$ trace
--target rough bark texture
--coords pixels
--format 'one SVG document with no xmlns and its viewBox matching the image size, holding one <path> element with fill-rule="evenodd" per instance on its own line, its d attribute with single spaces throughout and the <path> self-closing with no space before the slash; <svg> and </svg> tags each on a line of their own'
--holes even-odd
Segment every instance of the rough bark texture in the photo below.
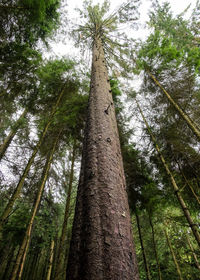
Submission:
<svg viewBox="0 0 200 280">
<path fill-rule="evenodd" d="M 121 279 L 126 280 L 139 280 L 134 250 L 129 211 L 121 153 L 116 120 L 109 80 L 105 63 L 104 54 L 100 39 L 96 37 L 93 48 L 93 55 L 91 85 L 88 110 L 88 116 L 85 133 L 85 141 L 83 151 L 82 163 L 75 214 L 67 273 L 67 280 L 117 280 Z"/>
</svg>

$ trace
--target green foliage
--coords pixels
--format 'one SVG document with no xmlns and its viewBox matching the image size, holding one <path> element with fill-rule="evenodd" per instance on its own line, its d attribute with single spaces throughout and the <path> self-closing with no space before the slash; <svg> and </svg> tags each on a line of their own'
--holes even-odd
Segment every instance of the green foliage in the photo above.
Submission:
<svg viewBox="0 0 200 280">
<path fill-rule="evenodd" d="M 116 100 L 114 99 L 116 99 L 122 95 L 122 94 L 119 88 L 119 81 L 115 79 L 111 79 L 110 82 L 112 93 L 114 101 Z"/>
<path fill-rule="evenodd" d="M 52 59 L 45 62 L 41 66 L 38 70 L 38 76 L 40 81 L 45 85 L 51 84 L 49 85 L 51 86 L 55 84 L 55 87 L 58 86 L 59 82 L 60 83 L 65 81 L 63 80 L 67 78 L 67 74 L 70 73 L 71 75 L 70 71 L 74 69 L 75 63 L 73 60 L 70 60 L 66 58 L 62 58 L 64 59 Z M 72 72 L 72 75 L 74 75 L 74 72 Z"/>
<path fill-rule="evenodd" d="M 37 89 L 37 75 L 36 71 L 41 61 L 41 54 L 36 48 L 36 44 L 43 39 L 45 43 L 47 38 L 58 25 L 58 20 L 59 16 L 58 9 L 60 1 L 56 0 L 40 1 L 36 0 L 32 1 L 27 0 L 9 1 L 3 0 L 0 5 L 0 20 L 1 24 L 0 33 L 0 95 L 2 108 L 0 107 L 1 112 L 5 114 L 15 111 L 16 99 L 19 97 L 23 107 L 25 105 L 27 98 L 33 98 Z"/>
<path fill-rule="evenodd" d="M 11 217 L 8 221 L 2 233 L 2 238 L 4 241 L 5 242 L 9 242 L 10 238 L 11 239 L 14 246 L 20 245 L 23 239 L 23 237 L 25 233 L 27 224 L 29 220 L 30 216 L 30 205 L 29 207 L 28 203 L 22 203 L 22 201 L 19 201 L 15 207 L 15 208 Z"/>
<path fill-rule="evenodd" d="M 180 189 L 180 193 L 186 204 L 194 222 L 198 224 L 199 208 L 199 167 L 199 157 L 197 140 L 189 130 L 186 124 L 167 100 L 160 88 L 151 79 L 149 72 L 153 74 L 165 90 L 171 95 L 173 99 L 192 120 L 199 126 L 198 108 L 199 102 L 199 53 L 198 39 L 199 33 L 197 27 L 199 20 L 197 16 L 199 12 L 199 1 L 189 19 L 185 20 L 185 10 L 181 15 L 174 16 L 168 3 L 161 4 L 154 0 L 148 24 L 150 33 L 147 39 L 143 42 L 138 43 L 137 53 L 132 53 L 137 73 L 144 73 L 141 88 L 137 93 L 137 97 L 142 105 L 142 109 L 171 172 Z M 149 218 L 152 220 L 157 253 L 161 271 L 162 279 L 177 279 L 178 275 L 163 230 L 167 227 L 169 238 L 182 274 L 184 279 L 196 279 L 197 268 L 192 251 L 187 242 L 187 235 L 199 260 L 198 247 L 191 233 L 187 222 L 180 209 L 176 198 L 172 190 L 170 180 L 159 157 L 155 152 L 154 145 L 150 143 L 145 125 L 142 124 L 143 137 L 141 141 L 146 171 L 144 166 L 138 170 L 140 174 L 146 174 L 148 181 L 143 180 L 137 189 L 137 180 L 130 176 L 131 186 L 134 190 L 129 198 L 136 207 L 140 217 L 143 242 L 152 279 L 159 279 L 155 253 L 153 249 L 153 238 Z M 146 279 L 143 256 L 135 220 L 133 220 L 137 255 L 141 279 Z M 134 167 L 130 168 L 130 175 L 134 174 L 138 159 L 133 157 Z M 133 117 L 138 113 L 133 105 Z M 131 96 L 133 103 L 136 95 Z M 140 161 L 142 155 L 138 153 Z M 126 157 L 125 159 L 125 171 L 126 169 Z"/>
<path fill-rule="evenodd" d="M 200 36 L 195 32 L 194 34 L 193 30 L 195 27 L 194 18 L 190 17 L 190 19 L 186 20 L 183 18 L 184 14 L 187 10 L 183 13 L 175 17 L 171 11 L 170 4 L 166 2 L 160 5 L 156 0 L 154 6 L 154 10 L 150 12 L 150 18 L 148 24 L 149 28 L 151 29 L 151 33 L 148 38 L 146 42 L 142 45 L 139 54 L 137 63 L 140 68 L 145 69 L 149 66 L 152 65 L 159 71 L 173 67 L 175 69 L 179 66 L 185 64 L 193 71 L 197 74 L 199 73 L 199 49 L 197 37 Z"/>
<path fill-rule="evenodd" d="M 46 37 L 50 35 L 53 30 L 58 26 L 58 21 L 59 17 L 58 8 L 60 4 L 60 0 L 47 0 L 49 1 L 41 0 L 43 1 L 35 0 L 20 0 L 16 1 L 10 1 L 8 6 L 7 1 L 3 1 L 0 6 L 1 14 L 2 28 L 0 32 L 4 41 L 7 40 L 7 42 L 15 40 L 14 41 L 20 43 L 28 42 L 31 45 L 36 43 L 40 39 L 45 40 Z"/>
</svg>

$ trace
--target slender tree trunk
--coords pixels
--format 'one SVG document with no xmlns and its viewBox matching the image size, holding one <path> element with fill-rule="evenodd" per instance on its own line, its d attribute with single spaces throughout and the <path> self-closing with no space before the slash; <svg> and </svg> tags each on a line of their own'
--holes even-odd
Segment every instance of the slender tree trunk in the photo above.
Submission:
<svg viewBox="0 0 200 280">
<path fill-rule="evenodd" d="M 17 255 L 19 250 L 19 246 L 18 246 L 14 249 L 13 254 L 13 256 L 11 262 L 9 263 L 8 270 L 5 275 L 5 278 L 1 279 L 3 280 L 7 279 L 6 280 L 10 279 L 14 265 L 16 261 Z"/>
<path fill-rule="evenodd" d="M 32 259 L 31 253 L 30 255 L 29 253 L 27 256 L 25 265 L 23 273 L 23 280 L 25 280 L 26 279 L 29 272 L 30 267 Z"/>
<path fill-rule="evenodd" d="M 14 126 L 11 130 L 7 137 L 5 138 L 3 142 L 0 146 L 0 160 L 2 159 L 6 151 L 10 144 L 17 132 L 21 124 L 23 119 L 26 115 L 27 114 L 27 110 L 25 109 L 19 118 L 16 122 Z"/>
<path fill-rule="evenodd" d="M 50 280 L 51 276 L 52 267 L 54 254 L 54 249 L 55 243 L 53 239 L 51 242 L 50 255 L 49 262 L 47 270 L 47 275 L 46 280 Z"/>
<path fill-rule="evenodd" d="M 57 230 L 54 240 L 55 243 L 54 248 L 54 257 L 52 266 L 51 279 L 54 279 L 55 275 L 55 270 L 57 262 L 58 257 L 59 241 L 58 235 L 58 231 Z"/>
<path fill-rule="evenodd" d="M 66 271 L 68 262 L 68 258 L 69 248 L 71 238 L 71 234 L 68 234 L 67 239 L 66 248 L 65 246 L 66 251 L 65 249 L 64 264 L 64 270 L 63 279 L 65 280 L 66 278 Z"/>
<path fill-rule="evenodd" d="M 195 170 L 194 166 L 192 166 L 192 165 L 188 159 L 186 157 L 185 159 L 187 164 L 190 168 L 192 172 L 192 173 L 194 176 L 196 180 L 197 185 L 200 189 L 200 183 L 199 170 Z"/>
<path fill-rule="evenodd" d="M 62 274 L 64 273 L 64 269 L 65 251 L 66 246 L 65 246 L 67 234 L 67 229 L 69 213 L 71 197 L 72 188 L 74 175 L 74 168 L 76 149 L 76 143 L 74 143 L 72 155 L 71 166 L 69 182 L 69 186 L 68 188 L 66 204 L 65 211 L 64 219 L 63 223 L 61 236 L 60 239 L 58 253 L 57 264 L 55 270 L 55 274 L 54 279 L 56 280 L 63 279 Z"/>
<path fill-rule="evenodd" d="M 51 248 L 51 244 L 50 243 L 50 248 L 47 248 L 45 251 L 45 257 L 43 262 L 42 263 L 41 275 L 41 279 L 46 279 L 48 270 L 49 262 Z M 24 280 L 23 277 L 22 280 Z M 52 239 L 51 242 L 52 244 Z M 23 274 L 24 276 L 24 271 Z M 54 243 L 55 245 L 55 242 Z"/>
<path fill-rule="evenodd" d="M 38 263 L 37 270 L 37 275 L 36 279 L 44 279 L 42 278 L 43 274 L 43 268 L 45 259 L 45 255 L 46 251 L 44 247 L 41 249 L 41 251 Z M 21 278 L 19 279 L 21 280 Z"/>
<path fill-rule="evenodd" d="M 198 204 L 200 205 L 200 201 L 199 197 L 198 197 L 190 183 L 187 179 L 184 173 L 182 171 L 182 174 L 184 178 L 187 185 L 191 191 Z"/>
<path fill-rule="evenodd" d="M 86 127 L 81 170 L 73 228 L 67 272 L 67 279 L 70 280 L 97 280 L 119 279 L 134 280 L 138 279 L 138 273 L 132 233 L 128 202 L 119 139 L 117 126 L 111 91 L 102 45 L 101 39 L 96 36 L 93 46 L 93 54 L 90 92 L 87 122 Z"/>
<path fill-rule="evenodd" d="M 146 254 L 144 246 L 143 241 L 141 230 L 140 222 L 139 217 L 137 213 L 137 209 L 135 212 L 135 213 L 137 224 L 138 231 L 140 243 L 142 251 L 143 258 L 146 275 L 146 279 L 149 280 L 151 280 L 151 274 L 150 276 L 149 266 L 148 266 Z"/>
<path fill-rule="evenodd" d="M 178 277 L 179 275 L 179 280 L 183 280 L 183 279 L 180 268 L 178 263 L 173 249 L 171 243 L 166 229 L 164 229 L 164 232 L 166 237 L 167 243 L 169 247 L 174 263 L 177 271 Z"/>
<path fill-rule="evenodd" d="M 199 205 L 200 205 L 200 200 L 198 196 L 195 192 L 189 181 L 187 179 L 183 171 L 182 170 L 180 165 L 178 161 L 176 159 L 176 162 L 178 165 L 179 170 L 183 177 L 185 181 L 187 186 L 188 186 L 194 197 Z"/>
<path fill-rule="evenodd" d="M 70 228 L 70 232 L 68 229 L 67 234 L 67 238 L 65 246 L 64 264 L 63 268 L 64 266 L 64 268 L 63 271 L 64 269 L 63 275 L 63 279 L 66 279 L 66 273 L 68 261 L 69 251 L 70 243 L 72 234 L 72 230 Z M 75 201 L 72 202 L 74 203 L 70 205 L 69 217 L 69 219 L 72 213 L 73 212 L 74 212 L 75 205 Z"/>
<path fill-rule="evenodd" d="M 154 144 L 164 168 L 170 179 L 174 190 L 174 192 L 179 202 L 185 216 L 187 220 L 195 238 L 199 246 L 200 246 L 200 236 L 199 231 L 197 226 L 194 222 L 186 205 L 182 197 L 179 189 L 174 178 L 172 173 L 169 169 L 167 164 L 163 156 L 159 147 L 153 134 L 152 133 L 150 128 L 146 120 L 139 104 L 136 99 L 137 104 L 143 119 L 148 130 L 149 134 L 151 137 L 152 141 Z"/>
<path fill-rule="evenodd" d="M 195 253 L 192 245 L 189 238 L 187 232 L 186 235 L 187 242 L 191 250 L 193 257 L 195 261 L 196 266 L 198 269 L 199 271 L 200 269 L 200 265 L 197 257 Z"/>
<path fill-rule="evenodd" d="M 196 123 L 190 119 L 190 117 L 185 113 L 184 112 L 180 107 L 173 99 L 170 94 L 166 91 L 155 77 L 150 71 L 147 71 L 148 74 L 152 79 L 155 83 L 157 85 L 158 85 L 163 92 L 165 94 L 169 101 L 174 107 L 179 114 L 187 123 L 187 124 L 189 127 L 197 137 L 198 140 L 200 140 L 200 130 Z"/>
<path fill-rule="evenodd" d="M 24 280 L 31 280 L 31 276 L 33 275 L 33 270 L 36 264 L 37 256 L 36 258 L 37 254 L 36 255 L 34 251 L 34 254 L 31 254 L 28 264 L 28 268 L 26 274 L 24 276 Z"/>
<path fill-rule="evenodd" d="M 39 261 L 41 253 L 41 250 L 37 249 L 37 252 L 36 252 L 34 261 L 32 267 L 31 272 L 29 276 L 28 280 L 34 280 L 38 279 L 37 277 L 38 271 Z"/>
<path fill-rule="evenodd" d="M 158 272 L 159 278 L 159 280 L 162 280 L 162 275 L 161 273 L 159 260 L 157 251 L 156 244 L 155 235 L 154 228 L 150 214 L 149 212 L 149 222 L 151 227 L 152 233 L 152 238 L 154 251 L 157 265 Z"/>
<path fill-rule="evenodd" d="M 53 157 L 57 144 L 59 138 L 59 134 L 55 141 L 53 146 L 48 155 L 47 158 L 43 171 L 41 181 L 36 200 L 32 213 L 29 224 L 26 231 L 25 235 L 20 248 L 18 254 L 14 268 L 12 274 L 11 280 L 15 280 L 17 276 L 18 270 L 19 270 L 18 280 L 20 280 L 22 276 L 23 269 L 27 253 L 30 241 L 32 228 L 35 217 L 39 206 L 46 181 L 48 177 L 48 173 L 50 168 Z"/>
<path fill-rule="evenodd" d="M 61 91 L 57 99 L 56 103 L 52 109 L 49 119 L 44 128 L 41 135 L 39 140 L 33 151 L 33 152 L 19 181 L 17 186 L 8 203 L 1 217 L 0 218 L 0 233 L 6 220 L 9 215 L 16 200 L 19 196 L 25 180 L 31 167 L 37 153 L 46 135 L 53 118 L 54 115 L 57 109 L 63 95 L 64 94 L 65 86 L 64 87 Z"/>
</svg>

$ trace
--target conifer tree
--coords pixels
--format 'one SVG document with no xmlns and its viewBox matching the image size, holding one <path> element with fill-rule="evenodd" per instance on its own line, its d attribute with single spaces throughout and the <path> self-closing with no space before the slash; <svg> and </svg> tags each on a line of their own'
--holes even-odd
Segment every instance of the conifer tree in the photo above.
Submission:
<svg viewBox="0 0 200 280">
<path fill-rule="evenodd" d="M 129 209 L 126 190 L 122 160 L 117 125 L 106 62 L 105 52 L 107 48 L 114 52 L 114 47 L 120 46 L 111 39 L 112 32 L 117 30 L 117 25 L 125 16 L 129 16 L 134 12 L 134 8 L 129 7 L 135 3 L 133 1 L 123 5 L 118 11 L 110 16 L 104 17 L 108 8 L 108 3 L 105 1 L 101 8 L 99 5 L 92 6 L 87 3 L 86 9 L 82 14 L 87 18 L 87 22 L 84 26 L 80 26 L 78 29 L 82 34 L 81 38 L 85 44 L 87 41 L 92 49 L 92 64 L 90 90 L 87 119 L 85 133 L 81 170 L 72 235 L 67 272 L 67 279 L 130 279 L 138 279 L 138 275 L 134 249 L 131 228 Z M 129 11 L 129 15 L 125 13 Z"/>
</svg>

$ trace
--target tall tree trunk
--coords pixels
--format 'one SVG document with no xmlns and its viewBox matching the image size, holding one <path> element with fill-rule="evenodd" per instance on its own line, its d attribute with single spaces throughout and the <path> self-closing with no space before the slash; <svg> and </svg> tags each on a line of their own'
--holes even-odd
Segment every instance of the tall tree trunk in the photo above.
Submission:
<svg viewBox="0 0 200 280">
<path fill-rule="evenodd" d="M 92 70 L 87 122 L 86 127 L 80 178 L 78 190 L 77 199 L 71 244 L 70 248 L 67 275 L 67 280 L 84 280 L 88 279 L 93 280 L 124 279 L 129 280 L 138 279 L 138 273 L 132 235 L 129 208 L 126 190 L 124 173 L 117 126 L 111 91 L 101 40 L 97 35 L 94 40 L 93 49 Z"/>
<path fill-rule="evenodd" d="M 137 209 L 135 212 L 135 213 L 137 224 L 138 231 L 140 243 L 142 251 L 143 258 L 146 275 L 146 279 L 149 280 L 151 280 L 151 277 L 148 264 L 147 261 L 146 253 L 145 250 L 142 236 L 140 222 L 139 217 L 137 213 Z"/>
<path fill-rule="evenodd" d="M 192 253 L 193 257 L 195 261 L 196 266 L 198 269 L 199 271 L 200 269 L 200 265 L 198 259 L 196 255 L 193 247 L 191 243 L 187 233 L 186 232 L 186 236 L 187 242 L 189 246 Z"/>
<path fill-rule="evenodd" d="M 168 234 L 166 229 L 164 229 L 164 232 L 166 237 L 167 243 L 169 247 L 174 263 L 176 268 L 177 273 L 179 277 L 179 280 L 183 280 L 183 279 L 179 265 L 177 261 L 176 256 L 172 247 Z"/>
<path fill-rule="evenodd" d="M 37 153 L 46 135 L 53 118 L 54 115 L 57 109 L 63 95 L 64 94 L 65 86 L 64 87 L 61 91 L 57 99 L 56 103 L 52 109 L 49 119 L 44 128 L 41 135 L 39 140 L 37 144 L 34 149 L 32 154 L 20 179 L 17 186 L 8 203 L 1 217 L 0 218 L 0 233 L 6 220 L 9 215 L 16 200 L 19 196 L 25 180 L 31 167 Z"/>
<path fill-rule="evenodd" d="M 27 279 L 27 277 L 29 273 L 32 260 L 32 258 L 31 254 L 28 254 L 27 256 L 25 265 L 23 273 L 23 280 Z"/>
<path fill-rule="evenodd" d="M 53 146 L 49 153 L 42 173 L 41 182 L 38 192 L 34 207 L 31 216 L 25 235 L 19 250 L 15 265 L 12 274 L 11 280 L 15 280 L 17 276 L 18 271 L 19 269 L 19 273 L 18 280 L 20 280 L 21 279 L 24 265 L 29 245 L 30 241 L 32 228 L 35 217 L 41 200 L 42 195 L 48 175 L 51 164 L 53 157 L 57 144 L 59 138 L 59 134 L 55 141 Z"/>
<path fill-rule="evenodd" d="M 70 176 L 69 181 L 69 185 L 67 195 L 65 211 L 64 219 L 63 223 L 61 236 L 60 239 L 58 253 L 57 264 L 55 270 L 55 274 L 54 279 L 56 280 L 63 279 L 62 273 L 63 275 L 64 271 L 64 265 L 66 244 L 67 230 L 68 221 L 70 205 L 72 188 L 74 175 L 74 168 L 76 149 L 76 143 L 74 143 L 72 155 L 71 164 Z"/>
<path fill-rule="evenodd" d="M 47 275 L 46 280 L 50 280 L 51 276 L 52 266 L 53 264 L 54 250 L 55 243 L 53 239 L 52 238 L 50 252 L 49 262 L 47 270 Z"/>
<path fill-rule="evenodd" d="M 152 79 L 156 85 L 158 85 L 163 92 L 165 94 L 169 101 L 174 107 L 179 114 L 186 122 L 189 127 L 197 137 L 198 140 L 200 140 L 200 129 L 195 122 L 191 120 L 191 119 L 181 108 L 174 100 L 171 96 L 163 87 L 155 77 L 150 71 L 147 71 L 148 74 Z"/>
<path fill-rule="evenodd" d="M 17 132 L 21 124 L 23 119 L 26 115 L 27 114 L 27 110 L 25 109 L 19 118 L 16 122 L 14 126 L 11 130 L 7 137 L 5 138 L 3 142 L 0 146 L 0 160 L 2 159 L 6 151 L 10 144 Z"/>
<path fill-rule="evenodd" d="M 155 235 L 154 228 L 150 214 L 151 213 L 147 213 L 149 214 L 149 222 L 151 227 L 152 233 L 152 238 L 154 251 L 157 265 L 158 272 L 159 278 L 159 280 L 162 280 L 162 275 L 161 273 L 159 260 L 157 251 L 156 244 Z"/>
<path fill-rule="evenodd" d="M 54 248 L 54 257 L 52 266 L 51 279 L 54 279 L 55 275 L 55 270 L 57 262 L 56 263 L 58 256 L 59 242 L 58 231 L 57 229 L 54 240 L 55 243 Z M 58 225 L 57 228 L 58 230 Z"/>
<path fill-rule="evenodd" d="M 199 231 L 197 226 L 194 222 L 186 205 L 181 195 L 180 191 L 172 173 L 169 169 L 169 168 L 163 156 L 159 147 L 153 134 L 152 133 L 150 128 L 145 118 L 141 108 L 139 104 L 136 99 L 139 110 L 147 128 L 149 134 L 155 146 L 155 150 L 156 149 L 164 168 L 170 179 L 174 190 L 174 192 L 179 202 L 185 216 L 196 240 L 199 246 L 200 246 L 200 236 Z"/>
</svg>

